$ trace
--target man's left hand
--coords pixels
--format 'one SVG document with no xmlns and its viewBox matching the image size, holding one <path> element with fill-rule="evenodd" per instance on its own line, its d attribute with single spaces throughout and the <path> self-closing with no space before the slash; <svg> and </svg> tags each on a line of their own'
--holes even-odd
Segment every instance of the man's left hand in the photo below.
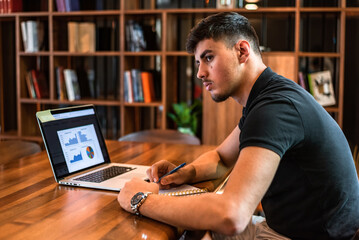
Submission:
<svg viewBox="0 0 359 240">
<path fill-rule="evenodd" d="M 119 194 L 117 199 L 120 204 L 121 207 L 127 211 L 133 213 L 130 203 L 131 199 L 136 193 L 141 192 L 151 192 L 155 194 L 158 194 L 159 190 L 159 188 L 158 184 L 154 183 L 149 183 L 141 179 L 137 178 L 133 178 L 133 179 L 126 183 L 124 187 L 121 190 Z"/>
</svg>

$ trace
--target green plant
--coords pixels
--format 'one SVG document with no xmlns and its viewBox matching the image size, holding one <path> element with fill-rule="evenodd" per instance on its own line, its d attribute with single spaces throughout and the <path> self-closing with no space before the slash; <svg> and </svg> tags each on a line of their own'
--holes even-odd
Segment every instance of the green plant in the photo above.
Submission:
<svg viewBox="0 0 359 240">
<path fill-rule="evenodd" d="M 196 135 L 197 131 L 199 119 L 199 115 L 201 114 L 202 109 L 202 105 L 200 100 L 195 100 L 193 104 L 192 105 L 188 105 L 188 104 L 184 102 L 176 103 L 172 104 L 173 113 L 169 112 L 167 115 L 175 122 L 177 126 L 179 131 L 192 135 Z"/>
</svg>

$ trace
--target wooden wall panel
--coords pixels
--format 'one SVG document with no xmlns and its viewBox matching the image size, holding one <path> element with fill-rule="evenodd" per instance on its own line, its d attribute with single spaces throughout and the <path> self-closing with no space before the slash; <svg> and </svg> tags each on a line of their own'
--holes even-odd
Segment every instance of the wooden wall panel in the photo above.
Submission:
<svg viewBox="0 0 359 240">
<path fill-rule="evenodd" d="M 235 128 L 239 121 L 242 115 L 242 106 L 231 98 L 230 98 L 223 102 L 217 103 L 213 101 L 210 94 L 204 88 L 203 97 L 203 117 L 202 124 L 202 144 L 219 145 L 229 134 Z"/>
</svg>

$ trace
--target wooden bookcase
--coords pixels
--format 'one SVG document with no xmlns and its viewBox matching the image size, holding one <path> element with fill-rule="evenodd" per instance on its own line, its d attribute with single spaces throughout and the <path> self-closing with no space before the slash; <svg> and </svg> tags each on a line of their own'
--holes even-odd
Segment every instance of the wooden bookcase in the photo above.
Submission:
<svg viewBox="0 0 359 240">
<path fill-rule="evenodd" d="M 347 8 L 345 0 L 330 1 L 324 6 L 312 6 L 315 1 L 303 0 L 280 1 L 284 6 L 261 6 L 256 10 L 247 10 L 243 8 L 221 9 L 208 7 L 194 8 L 156 8 L 156 0 L 113 1 L 104 0 L 104 4 L 114 4 L 111 8 L 103 10 L 92 9 L 70 12 L 57 12 L 56 0 L 42 0 L 37 9 L 26 9 L 22 12 L 0 14 L 0 26 L 2 40 L 6 36 L 1 28 L 9 21 L 13 23 L 14 46 L 15 64 L 13 70 L 15 79 L 5 79 L 4 70 L 8 56 L 1 54 L 0 59 L 2 73 L 0 77 L 1 95 L 3 92 L 7 81 L 16 81 L 16 91 L 14 97 L 16 122 L 15 127 L 8 127 L 5 109 L 9 99 L 0 98 L 0 110 L 1 126 L 0 139 L 17 138 L 41 141 L 40 135 L 35 117 L 35 112 L 44 109 L 83 104 L 93 104 L 97 106 L 105 137 L 115 139 L 131 132 L 149 128 L 159 128 L 164 129 L 173 127 L 165 114 L 171 109 L 171 104 L 178 101 L 178 87 L 184 84 L 184 78 L 194 81 L 196 70 L 193 63 L 193 58 L 185 52 L 184 41 L 189 30 L 200 18 L 222 11 L 236 11 L 253 20 L 262 41 L 266 42 L 271 50 L 263 53 L 264 60 L 273 70 L 298 82 L 298 71 L 302 71 L 302 65 L 314 58 L 322 60 L 328 58 L 335 62 L 334 82 L 337 105 L 327 108 L 341 127 L 343 122 L 344 56 L 345 23 L 346 15 L 357 11 L 356 7 Z M 115 92 L 107 98 L 100 94 L 95 97 L 85 97 L 75 101 L 59 100 L 57 95 L 56 76 L 56 67 L 61 66 L 71 68 L 91 62 L 96 77 L 101 78 L 107 77 L 108 71 L 97 71 L 97 64 L 111 65 L 112 78 L 116 80 L 114 85 L 109 84 L 108 88 Z M 202 142 L 206 144 L 219 144 L 236 125 L 241 115 L 241 109 L 232 101 L 219 104 L 214 104 L 204 89 L 203 101 Z M 88 53 L 74 53 L 68 51 L 67 36 L 67 25 L 68 21 L 88 21 L 97 24 L 110 23 L 115 26 L 114 34 L 115 46 Z M 161 98 L 157 101 L 149 103 L 128 103 L 124 101 L 124 72 L 133 68 L 157 70 L 161 88 Z M 126 23 L 129 19 L 152 25 L 159 35 L 159 44 L 157 50 L 134 52 L 126 51 Z M 310 49 L 310 42 L 317 37 L 304 29 L 317 21 L 326 20 L 326 16 L 336 23 L 335 45 L 331 44 L 330 52 L 325 50 L 317 51 Z M 34 20 L 43 22 L 45 26 L 45 48 L 39 52 L 29 53 L 24 51 L 21 32 L 21 21 Z M 40 65 L 46 76 L 49 88 L 49 97 L 44 99 L 33 99 L 29 97 L 25 79 L 26 71 Z M 284 36 L 273 38 L 271 31 L 279 31 L 277 25 L 286 24 Z M 233 116 L 217 118 L 217 113 L 224 112 L 236 112 Z M 179 62 L 184 63 L 186 75 L 179 66 Z M 23 0 L 24 6 L 32 5 L 30 0 Z M 98 84 L 102 84 L 99 79 Z"/>
</svg>

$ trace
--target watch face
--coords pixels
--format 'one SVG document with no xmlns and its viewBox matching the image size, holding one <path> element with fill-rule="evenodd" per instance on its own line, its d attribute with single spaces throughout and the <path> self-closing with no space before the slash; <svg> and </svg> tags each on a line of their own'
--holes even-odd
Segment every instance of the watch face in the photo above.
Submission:
<svg viewBox="0 0 359 240">
<path fill-rule="evenodd" d="M 132 198 L 131 201 L 131 205 L 136 205 L 143 199 L 144 195 L 144 193 L 140 192 L 136 193 Z"/>
</svg>

